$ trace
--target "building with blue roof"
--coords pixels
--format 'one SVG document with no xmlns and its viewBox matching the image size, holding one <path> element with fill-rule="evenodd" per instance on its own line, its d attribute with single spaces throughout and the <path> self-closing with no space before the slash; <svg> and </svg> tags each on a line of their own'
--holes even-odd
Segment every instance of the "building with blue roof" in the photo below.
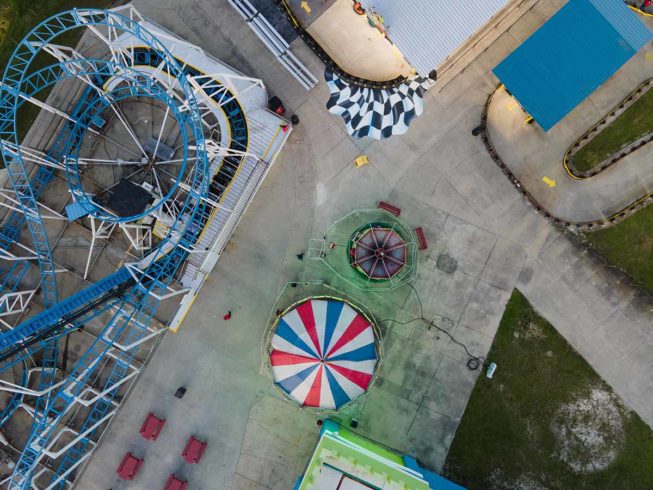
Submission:
<svg viewBox="0 0 653 490">
<path fill-rule="evenodd" d="M 497 66 L 493 72 L 544 131 L 548 131 L 611 76 L 653 37 L 652 33 L 621 0 L 571 0 Z"/>
</svg>

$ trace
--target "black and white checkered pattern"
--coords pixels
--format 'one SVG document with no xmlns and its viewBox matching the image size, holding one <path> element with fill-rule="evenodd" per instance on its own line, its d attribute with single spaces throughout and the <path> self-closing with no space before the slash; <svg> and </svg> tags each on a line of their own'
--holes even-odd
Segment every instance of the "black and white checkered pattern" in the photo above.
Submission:
<svg viewBox="0 0 653 490">
<path fill-rule="evenodd" d="M 331 95 L 327 103 L 327 109 L 332 113 L 343 117 L 348 133 L 355 138 L 369 137 L 380 140 L 395 135 L 405 133 L 408 129 L 410 122 L 423 113 L 423 96 L 433 82 L 426 78 L 416 77 L 398 86 L 387 89 L 379 89 L 365 88 L 349 84 L 332 71 L 327 68 L 325 76 Z"/>
</svg>

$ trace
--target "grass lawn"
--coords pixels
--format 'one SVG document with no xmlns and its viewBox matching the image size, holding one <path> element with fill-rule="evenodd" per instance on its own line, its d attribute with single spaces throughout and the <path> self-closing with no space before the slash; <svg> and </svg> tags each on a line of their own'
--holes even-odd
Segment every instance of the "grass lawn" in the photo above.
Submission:
<svg viewBox="0 0 653 490">
<path fill-rule="evenodd" d="M 445 466 L 445 475 L 472 490 L 513 489 L 564 489 L 621 490 L 653 488 L 653 432 L 637 415 L 622 406 L 611 390 L 571 346 L 543 319 L 537 315 L 524 297 L 516 289 L 509 302 L 488 357 L 489 362 L 497 362 L 498 368 L 492 381 L 481 375 L 478 379 L 451 447 Z"/>
<path fill-rule="evenodd" d="M 650 292 L 653 293 L 653 204 L 638 211 L 633 215 L 622 222 L 604 230 L 589 232 L 583 234 L 594 249 L 606 258 L 609 262 L 622 268 L 634 279 Z"/>
<path fill-rule="evenodd" d="M 40 22 L 59 12 L 71 9 L 75 7 L 80 8 L 88 7 L 97 8 L 105 8 L 111 5 L 113 0 L 0 0 L 0 66 L 3 71 L 13 51 L 20 40 L 34 27 Z M 24 136 L 40 110 L 32 104 L 26 103 L 22 107 L 18 115 L 18 136 Z M 74 45 L 82 34 L 82 30 L 73 30 L 54 40 L 57 44 Z M 44 66 L 45 59 L 37 59 L 31 69 L 37 69 Z M 38 97 L 43 100 L 46 93 Z"/>
<path fill-rule="evenodd" d="M 572 161 L 574 167 L 580 171 L 587 171 L 611 155 L 615 153 L 624 146 L 653 131 L 653 90 L 650 90 L 645 94 L 615 120 L 601 131 L 596 137 L 574 155 Z"/>
</svg>

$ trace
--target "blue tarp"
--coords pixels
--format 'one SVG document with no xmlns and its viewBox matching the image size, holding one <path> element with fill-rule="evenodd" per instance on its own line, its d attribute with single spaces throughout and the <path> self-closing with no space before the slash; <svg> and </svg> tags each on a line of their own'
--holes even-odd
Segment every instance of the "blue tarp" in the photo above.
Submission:
<svg viewBox="0 0 653 490">
<path fill-rule="evenodd" d="M 493 72 L 541 127 L 547 131 L 563 118 L 611 76 L 653 37 L 651 32 L 621 0 L 571 0 L 498 65 Z"/>
</svg>

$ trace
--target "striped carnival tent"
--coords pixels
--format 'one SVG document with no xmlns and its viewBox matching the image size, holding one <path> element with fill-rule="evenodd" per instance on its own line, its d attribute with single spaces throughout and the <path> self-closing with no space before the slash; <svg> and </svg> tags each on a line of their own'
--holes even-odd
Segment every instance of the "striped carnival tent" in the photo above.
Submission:
<svg viewBox="0 0 653 490">
<path fill-rule="evenodd" d="M 373 377 L 378 358 L 374 327 L 365 316 L 344 300 L 311 298 L 304 301 L 285 312 L 279 319 L 272 336 L 269 352 L 273 378 L 278 387 L 301 406 L 323 409 L 338 409 L 361 395 L 368 389 Z"/>
</svg>

